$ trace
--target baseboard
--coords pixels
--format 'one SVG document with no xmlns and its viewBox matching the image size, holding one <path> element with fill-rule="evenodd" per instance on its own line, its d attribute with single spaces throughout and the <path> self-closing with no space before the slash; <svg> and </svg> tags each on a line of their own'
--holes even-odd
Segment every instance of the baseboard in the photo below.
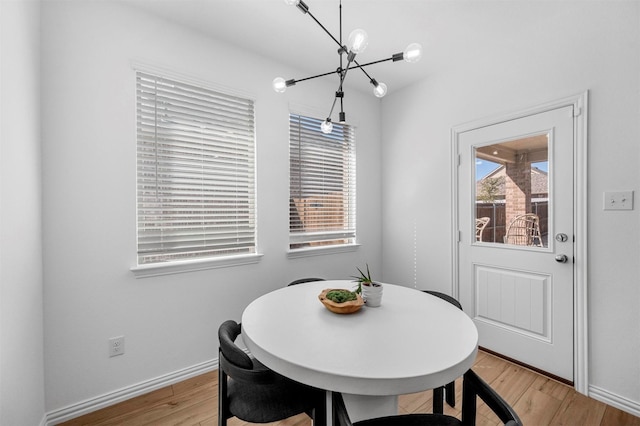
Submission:
<svg viewBox="0 0 640 426">
<path fill-rule="evenodd" d="M 589 388 L 589 396 L 594 399 L 607 404 L 640 418 L 640 403 L 612 393 L 596 386 L 590 385 Z"/>
<path fill-rule="evenodd" d="M 51 426 L 112 405 L 188 379 L 192 377 L 212 371 L 218 368 L 218 358 L 202 363 L 127 387 L 59 409 L 50 412 L 46 414 L 42 424 L 46 426 Z"/>
</svg>

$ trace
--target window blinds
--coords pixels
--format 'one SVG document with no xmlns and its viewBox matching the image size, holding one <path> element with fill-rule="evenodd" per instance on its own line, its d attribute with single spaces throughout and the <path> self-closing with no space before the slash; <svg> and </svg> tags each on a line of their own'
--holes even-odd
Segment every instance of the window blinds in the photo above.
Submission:
<svg viewBox="0 0 640 426">
<path fill-rule="evenodd" d="M 295 249 L 308 247 L 355 243 L 355 201 L 356 187 L 355 164 L 355 135 L 352 127 L 344 124 L 334 123 L 332 134 L 323 134 L 320 129 L 321 120 L 290 113 L 290 248 Z"/>
<path fill-rule="evenodd" d="M 254 110 L 253 101 L 137 71 L 137 230 L 138 264 L 145 264 L 228 255 L 254 253 L 256 245 L 255 226 L 255 163 Z"/>
</svg>

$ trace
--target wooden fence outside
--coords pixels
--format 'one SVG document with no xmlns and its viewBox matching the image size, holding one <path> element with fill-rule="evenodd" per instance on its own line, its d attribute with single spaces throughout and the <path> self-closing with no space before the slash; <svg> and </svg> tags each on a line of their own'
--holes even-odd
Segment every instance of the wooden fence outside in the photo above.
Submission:
<svg viewBox="0 0 640 426">
<path fill-rule="evenodd" d="M 491 218 L 484 231 L 482 241 L 487 242 L 496 242 L 503 243 L 506 230 L 506 214 L 505 203 L 476 203 L 476 218 L 487 217 Z M 531 203 L 531 212 L 538 215 L 540 223 L 540 232 L 543 237 L 547 235 L 548 231 L 548 201 L 537 201 Z"/>
</svg>

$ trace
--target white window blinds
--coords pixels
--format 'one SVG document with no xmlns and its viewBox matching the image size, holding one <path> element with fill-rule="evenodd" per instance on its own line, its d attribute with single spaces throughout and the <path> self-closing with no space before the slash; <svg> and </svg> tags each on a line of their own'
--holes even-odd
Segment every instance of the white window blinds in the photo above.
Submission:
<svg viewBox="0 0 640 426">
<path fill-rule="evenodd" d="M 137 71 L 137 249 L 138 265 L 218 256 L 255 253 L 256 242 L 255 227 L 255 165 L 254 108 L 253 101 Z"/>
<path fill-rule="evenodd" d="M 355 172 L 355 135 L 352 127 L 344 124 L 334 123 L 332 134 L 323 134 L 320 129 L 321 120 L 290 113 L 290 249 L 296 249 L 321 246 L 351 244 L 355 243 L 356 227 L 355 212 L 356 179 Z"/>
</svg>

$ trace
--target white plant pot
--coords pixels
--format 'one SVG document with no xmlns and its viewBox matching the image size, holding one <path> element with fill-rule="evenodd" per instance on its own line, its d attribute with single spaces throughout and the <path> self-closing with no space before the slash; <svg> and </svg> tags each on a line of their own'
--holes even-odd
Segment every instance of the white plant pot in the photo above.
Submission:
<svg viewBox="0 0 640 426">
<path fill-rule="evenodd" d="M 383 292 L 383 286 L 380 284 L 374 283 L 374 285 L 362 285 L 362 297 L 365 302 L 365 306 L 370 307 L 378 307 L 381 305 L 381 301 Z"/>
</svg>

